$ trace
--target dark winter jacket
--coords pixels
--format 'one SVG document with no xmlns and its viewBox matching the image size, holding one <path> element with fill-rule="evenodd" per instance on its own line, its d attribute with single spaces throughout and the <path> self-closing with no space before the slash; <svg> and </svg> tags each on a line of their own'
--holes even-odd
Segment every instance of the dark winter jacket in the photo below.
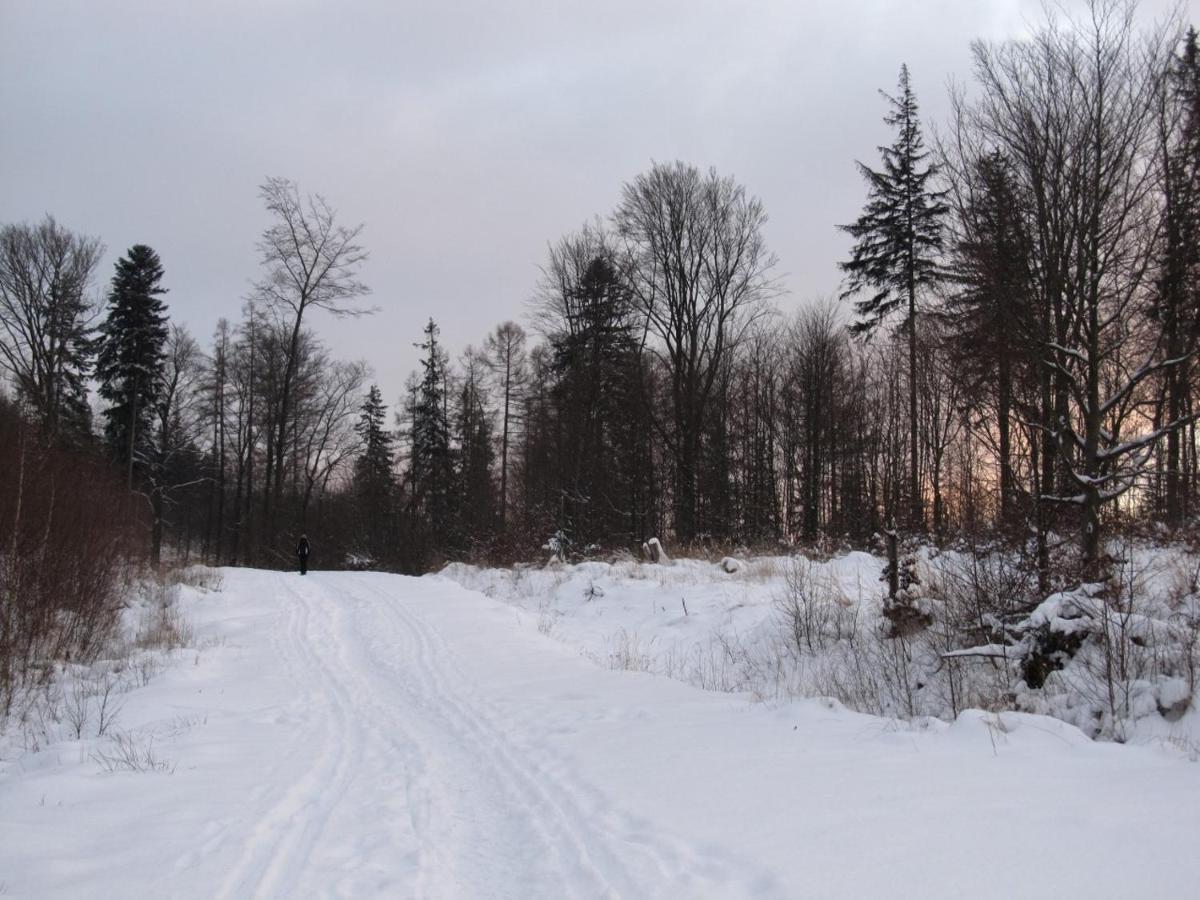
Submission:
<svg viewBox="0 0 1200 900">
<path fill-rule="evenodd" d="M 310 550 L 308 542 L 306 538 L 302 538 L 297 547 L 297 553 L 300 558 L 306 559 L 309 555 Z"/>
</svg>

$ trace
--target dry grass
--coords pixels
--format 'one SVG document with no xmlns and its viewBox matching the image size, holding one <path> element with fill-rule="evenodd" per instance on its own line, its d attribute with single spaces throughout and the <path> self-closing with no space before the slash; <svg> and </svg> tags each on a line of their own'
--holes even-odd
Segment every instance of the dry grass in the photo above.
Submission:
<svg viewBox="0 0 1200 900">
<path fill-rule="evenodd" d="M 134 641 L 135 648 L 145 650 L 152 649 L 173 650 L 194 645 L 195 638 L 194 630 L 178 610 L 173 593 L 169 589 L 164 597 L 145 611 Z"/>
<path fill-rule="evenodd" d="M 737 572 L 733 573 L 730 577 L 737 580 L 756 583 L 764 583 L 780 579 L 785 571 L 786 561 L 776 557 L 753 558 Z"/>
<path fill-rule="evenodd" d="M 223 588 L 223 574 L 218 570 L 209 566 L 198 565 L 166 569 L 161 573 L 157 582 L 164 587 L 172 587 L 176 585 L 183 585 L 207 592 L 220 592 Z"/>
<path fill-rule="evenodd" d="M 635 633 L 622 628 L 608 637 L 606 657 L 602 662 L 610 669 L 627 671 L 650 672 L 654 670 L 653 641 L 644 641 Z"/>
<path fill-rule="evenodd" d="M 91 758 L 100 765 L 103 770 L 110 773 L 121 772 L 155 772 L 174 773 L 175 763 L 160 757 L 155 753 L 153 737 L 144 738 L 128 731 L 116 731 L 111 735 L 107 749 L 93 752 Z"/>
<path fill-rule="evenodd" d="M 160 650 L 169 651 L 195 645 L 195 631 L 179 609 L 180 585 L 187 584 L 194 587 L 196 582 L 208 581 L 214 583 L 206 573 L 213 573 L 218 580 L 221 574 L 205 567 L 196 566 L 166 573 L 164 578 L 146 584 L 147 604 L 142 610 L 133 635 L 132 650 Z"/>
</svg>

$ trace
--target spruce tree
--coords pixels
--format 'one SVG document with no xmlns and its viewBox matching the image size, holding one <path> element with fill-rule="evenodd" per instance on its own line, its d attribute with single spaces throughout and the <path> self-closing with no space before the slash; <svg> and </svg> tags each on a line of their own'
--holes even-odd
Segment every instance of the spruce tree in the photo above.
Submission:
<svg viewBox="0 0 1200 900">
<path fill-rule="evenodd" d="M 395 484 L 392 470 L 393 462 L 393 436 L 384 428 L 387 412 L 378 386 L 372 384 L 360 410 L 360 417 L 354 428 L 362 443 L 362 451 L 355 461 L 353 486 L 359 525 L 359 533 L 369 555 L 376 562 L 390 552 Z"/>
<path fill-rule="evenodd" d="M 611 257 L 601 254 L 590 261 L 577 284 L 566 286 L 566 314 L 561 329 L 549 336 L 555 380 L 553 393 L 561 438 L 556 452 L 558 468 L 557 488 L 561 498 L 557 527 L 582 544 L 630 544 L 634 529 L 630 517 L 635 483 L 646 474 L 637 453 L 638 426 L 642 417 L 633 295 L 619 274 Z"/>
<path fill-rule="evenodd" d="M 481 361 L 468 349 L 464 367 L 465 371 L 460 390 L 456 421 L 459 452 L 459 474 L 461 521 L 463 537 L 468 543 L 486 544 L 494 537 L 498 523 L 497 488 L 494 477 L 495 454 L 492 418 L 485 405 Z"/>
<path fill-rule="evenodd" d="M 377 493 L 389 491 L 392 484 L 392 436 L 384 427 L 387 409 L 383 403 L 381 393 L 377 385 L 371 385 L 367 396 L 360 408 L 360 418 L 354 429 L 361 439 L 363 449 L 355 464 L 355 481 L 361 493 Z"/>
<path fill-rule="evenodd" d="M 135 461 L 146 444 L 155 405 L 161 387 L 168 331 L 166 307 L 160 297 L 167 292 L 160 284 L 164 271 L 156 251 L 139 243 L 116 263 L 109 299 L 109 310 L 101 328 L 96 370 L 100 396 L 110 404 L 106 411 L 105 440 L 113 457 L 126 471 L 129 488 L 133 488 Z"/>
<path fill-rule="evenodd" d="M 448 358 L 438 341 L 439 327 L 430 319 L 424 331 L 425 340 L 416 346 L 423 351 L 422 375 L 415 400 L 412 418 L 410 477 L 414 507 L 426 524 L 436 552 L 447 553 L 457 544 L 458 528 L 454 464 L 448 408 Z"/>
<path fill-rule="evenodd" d="M 958 371 L 968 379 L 968 388 L 978 396 L 986 397 L 994 390 L 1000 470 L 1000 521 L 1011 526 L 1015 510 L 1016 480 L 1013 473 L 1011 427 L 1019 386 L 1035 362 L 1029 348 L 1037 346 L 1038 337 L 1032 306 L 1031 259 L 1032 249 L 1011 163 L 998 149 L 977 160 L 971 175 L 959 237 L 954 244 L 950 276 L 958 286 L 948 300 L 947 311 L 953 337 L 952 353 Z"/>
<path fill-rule="evenodd" d="M 839 265 L 849 276 L 843 299 L 870 289 L 871 295 L 855 303 L 859 319 L 851 328 L 855 333 L 869 335 L 898 310 L 903 312 L 902 328 L 908 339 L 909 363 L 910 454 L 909 481 L 910 522 L 914 528 L 923 529 L 924 519 L 920 486 L 917 399 L 917 324 L 919 295 L 938 281 L 938 257 L 942 248 L 942 219 L 947 210 L 943 192 L 934 191 L 930 184 L 938 170 L 936 165 L 925 163 L 930 154 L 924 148 L 917 105 L 906 64 L 901 66 L 898 97 L 881 92 L 892 108 L 883 121 L 896 130 L 896 138 L 890 147 L 879 147 L 884 168 L 879 172 L 858 161 L 858 168 L 868 186 L 868 201 L 860 217 L 852 224 L 840 227 L 856 240 L 849 260 Z"/>
</svg>

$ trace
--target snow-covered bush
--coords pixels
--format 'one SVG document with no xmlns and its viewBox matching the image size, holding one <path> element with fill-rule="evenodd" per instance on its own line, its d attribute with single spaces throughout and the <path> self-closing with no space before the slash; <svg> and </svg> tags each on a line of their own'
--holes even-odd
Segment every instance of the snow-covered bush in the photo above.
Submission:
<svg viewBox="0 0 1200 900">
<path fill-rule="evenodd" d="M 919 633 L 931 623 L 932 615 L 922 591 L 922 582 L 917 572 L 917 559 L 914 553 L 901 556 L 899 535 L 892 527 L 884 531 L 887 560 L 879 579 L 887 585 L 887 597 L 882 610 L 884 616 L 888 623 L 889 636 L 905 637 Z"/>
<path fill-rule="evenodd" d="M 542 549 L 551 553 L 550 562 L 555 563 L 567 562 L 572 546 L 572 542 L 568 534 L 560 529 L 546 541 Z"/>
<path fill-rule="evenodd" d="M 1132 732 L 1138 720 L 1157 714 L 1175 721 L 1192 705 L 1200 659 L 1200 596 L 1186 570 L 1194 562 L 1128 546 L 1114 559 L 1109 579 L 1051 595 L 1020 624 L 1026 640 L 1016 648 L 1025 654 L 1025 677 L 1016 699 L 1021 708 L 1055 715 L 1094 735 L 1124 741 Z M 1029 676 L 1045 674 L 1041 684 Z"/>
<path fill-rule="evenodd" d="M 790 560 L 785 570 L 783 587 L 776 596 L 776 605 L 791 643 L 797 652 L 815 653 L 852 637 L 857 633 L 858 608 L 841 592 L 827 575 L 822 574 L 811 561 L 800 555 Z"/>
<path fill-rule="evenodd" d="M 376 559 L 370 554 L 363 552 L 348 552 L 345 556 L 343 562 L 344 568 L 350 571 L 366 571 L 374 569 L 378 564 Z"/>
<path fill-rule="evenodd" d="M 1110 582 L 1039 596 L 1035 567 L 1017 551 L 999 546 L 961 547 L 940 551 L 913 544 L 904 552 L 901 601 L 926 617 L 922 629 L 897 630 L 887 614 L 888 598 L 878 575 L 886 564 L 880 557 L 854 551 L 822 561 L 803 556 L 751 558 L 731 572 L 709 560 L 677 559 L 670 568 L 630 561 L 566 564 L 544 569 L 488 570 L 459 564 L 441 574 L 529 612 L 539 631 L 573 645 L 603 666 L 657 673 L 710 690 L 745 692 L 763 700 L 827 696 L 856 711 L 906 718 L 934 717 L 952 720 L 968 709 L 1027 711 L 1055 715 L 1095 736 L 1122 739 L 1143 719 L 1169 723 L 1190 710 L 1200 671 L 1200 557 L 1184 550 L 1145 546 L 1112 553 L 1120 562 Z"/>
<path fill-rule="evenodd" d="M 651 562 L 664 565 L 671 565 L 671 560 L 661 542 L 657 537 L 652 537 L 642 545 L 643 553 L 645 559 Z"/>
</svg>

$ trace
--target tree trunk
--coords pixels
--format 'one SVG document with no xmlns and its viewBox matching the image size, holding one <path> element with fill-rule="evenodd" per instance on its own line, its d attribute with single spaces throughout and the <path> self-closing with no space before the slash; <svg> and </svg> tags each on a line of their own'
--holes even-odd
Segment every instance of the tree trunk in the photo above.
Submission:
<svg viewBox="0 0 1200 900">
<path fill-rule="evenodd" d="M 163 535 L 164 504 L 164 495 L 161 486 L 156 484 L 152 491 L 152 504 L 153 514 L 151 560 L 152 566 L 156 569 L 160 567 Z"/>
<path fill-rule="evenodd" d="M 919 477 L 919 443 L 917 373 L 917 344 L 916 291 L 912 273 L 910 268 L 908 292 L 909 296 L 909 408 L 910 443 L 909 487 L 910 499 L 910 524 L 915 531 L 924 532 L 923 506 Z"/>
<path fill-rule="evenodd" d="M 692 440 L 685 440 L 680 443 L 680 453 L 676 461 L 674 507 L 675 533 L 677 541 L 683 546 L 689 543 L 696 537 L 696 479 L 695 462 L 696 456 L 692 451 Z"/>
<path fill-rule="evenodd" d="M 216 564 L 220 565 L 222 557 L 225 507 L 226 480 L 226 443 L 224 420 L 224 404 L 222 399 L 221 407 L 218 449 L 217 458 L 217 495 L 216 528 L 214 538 L 214 557 Z"/>
<path fill-rule="evenodd" d="M 1181 461 L 1181 429 L 1176 428 L 1167 433 L 1166 458 L 1166 503 L 1165 516 L 1166 524 L 1173 529 L 1181 526 L 1184 521 L 1183 487 L 1184 483 Z M 1187 387 L 1182 365 L 1168 368 L 1166 392 L 1167 407 L 1166 422 L 1178 422 L 1184 415 L 1184 403 Z M 1172 333 L 1168 340 L 1168 358 L 1177 358 L 1181 353 L 1177 337 Z"/>
<path fill-rule="evenodd" d="M 890 603 L 896 603 L 899 591 L 899 572 L 898 535 L 893 525 L 889 523 L 885 533 L 888 562 L 888 598 Z"/>
<path fill-rule="evenodd" d="M 500 508 L 500 533 L 505 533 L 507 529 L 508 465 L 511 389 L 511 358 L 506 356 L 505 371 L 503 423 L 502 428 Z"/>
<path fill-rule="evenodd" d="M 1010 428 L 1011 404 L 1011 371 L 1007 353 L 1002 351 L 999 359 L 998 382 L 998 415 L 1000 479 L 1000 520 L 1003 526 L 1008 527 L 1012 525 L 1015 511 L 1013 475 L 1011 461 Z"/>
<path fill-rule="evenodd" d="M 133 492 L 133 481 L 136 425 L 137 417 L 137 386 L 135 381 L 134 390 L 130 399 L 130 419 L 128 429 L 129 433 L 127 451 L 128 456 L 127 465 L 127 486 L 129 491 Z"/>
</svg>

